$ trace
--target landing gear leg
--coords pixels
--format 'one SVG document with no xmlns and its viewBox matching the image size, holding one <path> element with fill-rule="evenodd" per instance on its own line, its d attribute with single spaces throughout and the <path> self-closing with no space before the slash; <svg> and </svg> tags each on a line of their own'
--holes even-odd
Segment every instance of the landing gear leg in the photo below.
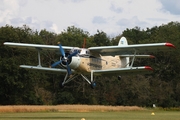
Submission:
<svg viewBox="0 0 180 120">
<path fill-rule="evenodd" d="M 91 71 L 91 87 L 93 90 L 96 86 L 96 84 L 94 80 L 93 79 L 93 71 Z"/>
<path fill-rule="evenodd" d="M 79 76 L 79 74 L 75 74 L 70 76 L 68 76 L 68 73 L 67 73 L 64 79 L 65 80 L 60 80 L 59 86 L 61 87 L 59 88 L 63 88 L 65 85 L 66 84 L 74 79 Z"/>
<path fill-rule="evenodd" d="M 82 78 L 88 82 L 90 84 L 92 89 L 94 89 L 96 87 L 96 83 L 94 82 L 92 78 L 91 77 L 91 81 L 86 77 L 82 74 L 81 73 Z"/>
</svg>

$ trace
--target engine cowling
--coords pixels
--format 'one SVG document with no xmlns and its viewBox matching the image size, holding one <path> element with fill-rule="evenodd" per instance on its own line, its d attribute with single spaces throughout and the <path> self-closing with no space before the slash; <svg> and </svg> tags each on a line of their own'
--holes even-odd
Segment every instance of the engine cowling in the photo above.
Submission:
<svg viewBox="0 0 180 120">
<path fill-rule="evenodd" d="M 69 60 L 67 60 L 68 63 L 71 69 L 77 69 L 75 68 L 79 67 L 80 63 L 80 57 L 78 56 L 74 56 Z M 66 67 L 66 62 L 62 62 L 61 64 L 65 67 Z M 62 58 L 61 57 L 61 59 L 62 59 Z"/>
</svg>

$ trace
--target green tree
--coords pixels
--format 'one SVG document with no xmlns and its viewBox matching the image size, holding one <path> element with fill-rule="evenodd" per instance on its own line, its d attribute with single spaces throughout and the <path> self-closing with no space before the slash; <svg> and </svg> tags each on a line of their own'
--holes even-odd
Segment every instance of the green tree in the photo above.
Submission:
<svg viewBox="0 0 180 120">
<path fill-rule="evenodd" d="M 163 107 L 176 107 L 180 105 L 180 99 L 178 95 L 180 92 L 179 70 L 180 58 L 179 56 L 180 52 L 179 48 L 170 52 L 164 51 L 159 51 L 151 53 L 144 53 L 155 55 L 156 59 L 135 59 L 135 66 L 149 65 L 153 67 L 155 71 L 151 74 L 145 75 L 122 75 L 122 80 L 118 82 L 116 74 L 115 76 L 104 75 L 95 77 L 97 85 L 96 89 L 91 89 L 89 84 L 80 77 L 69 83 L 62 89 L 59 88 L 59 82 L 64 79 L 64 75 L 60 75 L 56 73 L 52 74 L 45 72 L 22 69 L 17 66 L 22 64 L 33 65 L 38 65 L 37 53 L 33 51 L 10 48 L 2 45 L 4 41 L 15 42 L 57 45 L 56 44 L 60 41 L 64 46 L 71 46 L 82 47 L 85 38 L 86 40 L 86 48 L 93 46 L 102 46 L 117 45 L 121 37 L 124 36 L 127 38 L 129 44 L 150 43 L 166 42 L 171 42 L 178 48 L 180 36 L 180 22 L 170 22 L 170 23 L 152 27 L 142 31 L 138 26 L 131 29 L 128 28 L 119 35 L 111 39 L 102 31 L 98 30 L 96 34 L 90 36 L 88 32 L 74 26 L 69 27 L 58 35 L 45 29 L 40 31 L 41 32 L 31 30 L 28 26 L 24 25 L 21 27 L 15 27 L 7 25 L 0 28 L 0 41 L 1 45 L 0 50 L 0 85 L 1 83 L 0 92 L 0 104 L 6 105 L 15 104 L 90 104 L 113 105 L 127 105 L 150 106 L 153 104 Z M 51 65 L 51 62 L 59 60 L 59 54 L 47 51 L 42 51 L 41 54 L 42 65 L 47 66 Z"/>
<path fill-rule="evenodd" d="M 97 32 L 94 36 L 94 40 L 93 41 L 96 45 L 97 46 L 107 46 L 112 45 L 110 43 L 110 39 L 108 38 L 106 33 L 102 31 L 97 30 Z"/>
<path fill-rule="evenodd" d="M 33 80 L 31 75 L 29 75 L 29 72 L 23 69 L 19 69 L 19 65 L 21 64 L 28 63 L 32 63 L 28 60 L 32 60 L 34 57 L 30 54 L 33 52 L 29 52 L 3 46 L 1 46 L 0 49 L 1 54 L 0 59 L 1 57 L 0 64 L 0 68 L 1 72 L 0 77 L 1 81 L 1 94 L 0 92 L 1 100 L 0 98 L 1 103 L 0 104 L 42 104 L 41 100 L 35 95 L 34 87 L 32 83 L 33 83 Z M 24 42 L 31 41 L 31 36 L 33 33 L 30 28 L 26 26 L 15 28 L 11 26 L 6 25 L 6 26 L 1 28 L 0 31 L 0 36 L 1 44 L 6 41 L 17 42 Z"/>
<path fill-rule="evenodd" d="M 72 27 L 68 27 L 67 30 L 65 30 L 58 35 L 56 41 L 59 42 L 59 41 L 65 46 L 71 46 L 78 47 L 82 47 L 84 40 L 84 38 L 86 38 L 87 44 L 86 44 L 88 47 L 89 40 L 88 42 L 89 33 L 85 31 L 81 30 L 83 29 L 77 28 L 74 26 L 70 26 Z"/>
</svg>

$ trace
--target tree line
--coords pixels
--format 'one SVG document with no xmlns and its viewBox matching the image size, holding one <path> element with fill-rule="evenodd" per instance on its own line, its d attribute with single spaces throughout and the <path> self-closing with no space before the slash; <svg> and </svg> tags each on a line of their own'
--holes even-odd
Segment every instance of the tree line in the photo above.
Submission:
<svg viewBox="0 0 180 120">
<path fill-rule="evenodd" d="M 155 26 L 151 28 L 142 29 L 137 26 L 130 29 L 128 28 L 114 38 L 110 38 L 105 32 L 98 30 L 94 35 L 90 35 L 89 32 L 74 26 L 67 27 L 67 29 L 58 34 L 48 31 L 45 29 L 39 31 L 35 31 L 25 25 L 21 27 L 14 27 L 10 25 L 7 25 L 0 28 L 0 41 L 1 45 L 0 50 L 0 104 L 3 105 L 44 105 L 71 104 L 85 104 L 114 105 L 123 105 L 152 106 L 152 104 L 163 107 L 176 107 L 180 106 L 180 73 L 179 75 L 180 67 L 179 45 L 180 33 L 180 22 L 172 22 L 159 26 Z M 117 45 L 122 36 L 126 37 L 129 44 L 155 43 L 164 42 L 171 42 L 176 46 L 176 50 L 167 52 L 159 51 L 148 54 L 156 55 L 154 59 L 140 58 L 135 59 L 135 66 L 139 66 L 148 65 L 154 68 L 154 72 L 150 74 L 124 75 L 120 81 L 117 80 L 117 76 L 100 76 L 96 77 L 96 83 L 97 85 L 95 89 L 91 89 L 90 85 L 80 77 L 67 84 L 63 89 L 59 89 L 59 81 L 63 79 L 63 75 L 56 73 L 51 73 L 40 71 L 23 69 L 18 66 L 22 64 L 33 65 L 38 65 L 37 52 L 11 48 L 2 45 L 6 41 L 12 42 L 31 43 L 38 44 L 57 45 L 57 41 L 61 41 L 62 45 L 67 46 L 71 46 L 82 47 L 84 38 L 86 39 L 86 47 L 97 46 L 102 46 Z M 42 65 L 47 66 L 51 65 L 52 61 L 57 61 L 60 57 L 56 54 L 45 50 L 41 55 Z"/>
</svg>

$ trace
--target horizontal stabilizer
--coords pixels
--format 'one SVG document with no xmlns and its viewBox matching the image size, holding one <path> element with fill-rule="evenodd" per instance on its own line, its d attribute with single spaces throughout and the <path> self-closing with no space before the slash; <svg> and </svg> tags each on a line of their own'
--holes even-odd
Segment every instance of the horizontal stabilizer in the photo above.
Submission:
<svg viewBox="0 0 180 120">
<path fill-rule="evenodd" d="M 135 55 L 136 58 L 155 58 L 155 56 L 151 55 Z M 134 57 L 134 55 L 120 55 L 120 57 Z"/>
</svg>

